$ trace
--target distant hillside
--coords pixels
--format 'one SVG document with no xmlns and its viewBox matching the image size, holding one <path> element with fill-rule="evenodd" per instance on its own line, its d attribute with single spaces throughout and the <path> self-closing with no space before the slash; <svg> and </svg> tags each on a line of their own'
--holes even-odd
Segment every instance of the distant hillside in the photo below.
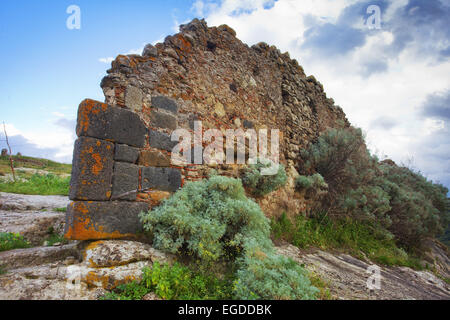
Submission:
<svg viewBox="0 0 450 320">
<path fill-rule="evenodd" d="M 64 174 L 71 174 L 72 165 L 60 163 L 46 159 L 37 158 L 24 156 L 13 156 L 14 166 L 16 168 L 25 168 L 48 171 L 50 173 L 59 175 Z M 8 156 L 0 156 L 0 176 L 4 176 L 11 173 L 10 161 Z"/>
<path fill-rule="evenodd" d="M 15 182 L 10 165 L 10 160 L 8 156 L 0 156 L 0 191 L 10 193 L 37 195 L 68 195 L 70 178 L 72 168 L 72 164 L 64 164 L 45 159 L 22 156 L 13 156 L 13 162 L 15 170 Z"/>
</svg>

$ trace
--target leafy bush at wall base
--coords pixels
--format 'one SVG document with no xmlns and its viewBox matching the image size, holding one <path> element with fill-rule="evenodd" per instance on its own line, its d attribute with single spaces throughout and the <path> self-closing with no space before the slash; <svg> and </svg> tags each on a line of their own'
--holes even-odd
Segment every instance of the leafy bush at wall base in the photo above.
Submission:
<svg viewBox="0 0 450 320">
<path fill-rule="evenodd" d="M 157 248 L 167 252 L 185 255 L 198 259 L 207 266 L 219 260 L 233 260 L 234 256 L 238 254 L 242 247 L 244 237 L 249 234 L 253 234 L 256 238 L 268 239 L 270 234 L 270 227 L 267 219 L 263 214 L 258 204 L 246 197 L 240 180 L 219 176 L 214 176 L 207 180 L 196 182 L 188 182 L 183 188 L 150 212 L 141 214 L 141 218 L 145 230 L 153 234 L 153 245 Z"/>
<path fill-rule="evenodd" d="M 214 264 L 226 262 L 231 270 L 235 270 L 236 284 L 233 291 L 234 297 L 238 299 L 277 298 L 289 299 L 312 298 L 315 292 L 302 268 L 276 255 L 270 236 L 270 224 L 258 205 L 250 199 L 246 198 L 241 180 L 219 176 L 213 176 L 208 180 L 188 183 L 170 198 L 165 200 L 160 206 L 147 213 L 141 213 L 141 219 L 145 229 L 153 234 L 153 245 L 158 249 L 168 252 L 192 257 L 203 271 L 213 269 Z M 277 272 L 284 277 L 276 276 Z"/>
<path fill-rule="evenodd" d="M 375 157 L 371 156 L 365 144 L 361 131 L 352 127 L 345 129 L 331 129 L 321 135 L 318 140 L 301 153 L 300 165 L 304 175 L 321 174 L 328 186 L 328 193 L 315 204 L 314 210 L 318 212 L 329 212 L 328 216 L 338 219 L 347 218 L 362 222 L 376 225 L 395 236 L 396 243 L 410 251 L 422 251 L 421 244 L 426 237 L 435 237 L 442 233 L 449 221 L 449 201 L 447 197 L 448 190 L 443 186 L 429 181 L 419 173 L 406 168 L 397 166 L 394 162 L 389 160 L 381 162 Z M 311 188 L 312 183 L 309 176 L 299 178 L 297 185 L 302 188 Z"/>
<path fill-rule="evenodd" d="M 449 202 L 447 197 L 448 189 L 441 185 L 432 183 L 420 174 L 404 167 L 400 167 L 384 162 L 380 162 L 380 168 L 383 174 L 382 178 L 379 180 L 379 184 L 390 197 L 390 205 L 391 209 L 388 213 L 392 223 L 389 229 L 395 236 L 399 243 L 410 250 L 421 249 L 420 245 L 425 238 L 438 236 L 443 234 L 450 220 L 450 211 Z"/>
<path fill-rule="evenodd" d="M 390 266 L 395 265 L 411 267 L 415 269 L 422 269 L 419 259 L 413 255 L 408 254 L 403 249 L 398 248 L 391 234 L 379 226 L 369 223 L 359 222 L 349 218 L 337 220 L 333 220 L 323 214 L 318 214 L 312 218 L 307 218 L 301 215 L 293 222 L 283 213 L 279 219 L 272 219 L 272 236 L 277 239 L 282 239 L 300 248 L 316 247 L 324 250 L 329 249 L 335 249 L 352 254 L 360 258 L 366 257 L 375 262 Z"/>
<path fill-rule="evenodd" d="M 226 279 L 221 280 L 212 275 L 207 275 L 197 272 L 186 266 L 176 263 L 172 267 L 166 264 L 162 265 L 156 261 L 151 268 L 144 268 L 142 280 L 139 282 L 134 281 L 117 287 L 114 291 L 108 293 L 101 299 L 106 300 L 140 300 L 146 295 L 152 292 L 156 294 L 160 299 L 169 300 L 223 300 L 232 298 L 232 280 Z"/>
<path fill-rule="evenodd" d="M 245 170 L 242 178 L 242 182 L 246 188 L 247 188 L 251 191 L 253 195 L 258 196 L 263 196 L 278 189 L 286 184 L 287 180 L 287 177 L 285 169 L 283 165 L 279 164 L 278 169 L 276 173 L 272 175 L 264 175 L 262 170 L 269 168 L 274 165 L 270 160 L 258 159 L 256 164 L 252 164 Z"/>
</svg>

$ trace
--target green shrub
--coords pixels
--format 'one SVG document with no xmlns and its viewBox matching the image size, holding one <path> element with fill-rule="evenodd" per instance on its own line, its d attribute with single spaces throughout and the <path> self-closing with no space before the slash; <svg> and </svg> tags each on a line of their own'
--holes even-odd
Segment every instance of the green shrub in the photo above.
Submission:
<svg viewBox="0 0 450 320">
<path fill-rule="evenodd" d="M 247 300 L 265 299 L 288 300 L 293 299 L 300 300 L 315 299 L 318 290 L 312 286 L 307 274 L 306 270 L 299 266 L 296 262 L 289 258 L 275 254 L 274 250 L 263 250 L 255 241 L 250 241 L 247 245 L 244 256 L 238 259 L 238 263 L 240 267 L 237 272 L 237 281 L 235 287 L 235 294 L 238 299 Z"/>
<path fill-rule="evenodd" d="M 220 262 L 226 263 L 231 270 L 236 270 L 236 286 L 234 292 L 235 297 L 239 299 L 279 297 L 295 299 L 300 297 L 309 298 L 313 297 L 314 289 L 310 285 L 309 281 L 300 267 L 295 268 L 283 258 L 277 258 L 270 237 L 270 226 L 269 221 L 255 202 L 247 198 L 240 180 L 219 176 L 213 176 L 208 180 L 188 183 L 170 198 L 165 200 L 162 205 L 147 213 L 141 213 L 141 219 L 145 229 L 153 234 L 153 245 L 157 248 L 168 252 L 182 254 L 193 257 L 203 271 Z M 266 275 L 253 280 L 249 273 L 257 265 L 261 268 L 268 268 L 260 271 Z M 270 276 L 276 268 L 287 277 L 281 279 Z M 256 252 L 264 252 L 268 258 L 260 261 L 255 260 Z M 245 285 L 249 287 L 253 295 L 244 290 Z M 297 282 L 293 282 L 292 278 L 294 274 Z"/>
<path fill-rule="evenodd" d="M 4 192 L 13 193 L 23 194 L 38 195 L 68 195 L 70 182 L 70 177 L 62 178 L 56 175 L 52 174 L 42 175 L 38 174 L 34 174 L 30 179 L 25 181 L 7 182 L 0 182 L 0 191 Z"/>
<path fill-rule="evenodd" d="M 250 233 L 260 238 L 268 238 L 270 232 L 269 225 L 258 204 L 246 197 L 240 180 L 219 176 L 214 176 L 207 180 L 196 182 L 188 182 L 183 188 L 150 212 L 141 214 L 141 219 L 145 229 L 153 234 L 153 241 L 156 248 L 172 253 L 177 253 L 191 256 L 202 261 L 203 264 L 220 260 L 226 260 L 235 255 L 241 249 L 244 236 Z"/>
<path fill-rule="evenodd" d="M 30 247 L 30 246 L 29 242 L 24 239 L 20 234 L 0 232 L 0 252 L 2 251 L 6 251 L 15 249 L 26 248 Z"/>
<path fill-rule="evenodd" d="M 273 175 L 263 175 L 262 170 L 269 168 L 274 165 L 270 160 L 266 160 L 258 159 L 256 164 L 252 164 L 245 170 L 242 178 L 242 182 L 246 188 L 256 196 L 263 196 L 278 189 L 286 184 L 287 180 L 287 177 L 285 169 L 283 165 L 279 164 L 277 173 Z"/>
<path fill-rule="evenodd" d="M 320 174 L 317 173 L 310 176 L 303 176 L 301 175 L 296 178 L 295 182 L 297 190 L 301 191 L 305 191 L 305 196 L 308 198 L 319 198 L 324 195 L 328 193 L 328 185 Z"/>
<path fill-rule="evenodd" d="M 427 180 L 419 173 L 397 166 L 391 161 L 385 161 L 380 163 L 376 157 L 371 156 L 365 144 L 361 130 L 353 128 L 345 129 L 331 129 L 323 133 L 316 142 L 301 152 L 300 166 L 304 175 L 319 173 L 324 179 L 328 187 L 328 193 L 317 202 L 313 208 L 313 212 L 329 212 L 329 216 L 335 219 L 343 219 L 350 218 L 357 221 L 374 225 L 386 232 L 393 234 L 398 244 L 412 252 L 420 248 L 421 244 L 426 237 L 435 237 L 444 231 L 450 220 L 449 205 L 446 188 Z M 307 176 L 297 179 L 297 186 L 301 188 L 312 188 L 313 183 Z"/>
<path fill-rule="evenodd" d="M 100 297 L 100 300 L 141 300 L 146 295 L 151 292 L 145 285 L 140 282 L 133 281 L 128 283 L 117 286 L 115 290 L 111 292 L 107 292 L 104 296 Z"/>
<path fill-rule="evenodd" d="M 401 245 L 410 249 L 419 249 L 423 239 L 430 237 L 435 237 L 443 234 L 450 221 L 450 212 L 449 203 L 447 197 L 448 189 L 439 184 L 435 184 L 428 180 L 419 173 L 414 172 L 407 168 L 385 163 L 380 163 L 380 167 L 382 175 L 378 181 L 379 186 L 390 196 L 390 210 L 388 214 L 391 220 L 391 224 L 389 229 L 396 237 Z"/>
<path fill-rule="evenodd" d="M 176 263 L 172 266 L 165 264 L 160 266 L 159 262 L 155 262 L 151 268 L 144 268 L 142 280 L 139 282 L 134 281 L 129 283 L 118 286 L 114 291 L 106 294 L 102 299 L 107 300 L 140 300 L 149 293 L 153 292 L 160 298 L 166 300 L 216 300 L 231 299 L 232 285 L 228 279 L 221 280 L 211 275 L 206 275 L 193 271 L 189 268 Z"/>
</svg>

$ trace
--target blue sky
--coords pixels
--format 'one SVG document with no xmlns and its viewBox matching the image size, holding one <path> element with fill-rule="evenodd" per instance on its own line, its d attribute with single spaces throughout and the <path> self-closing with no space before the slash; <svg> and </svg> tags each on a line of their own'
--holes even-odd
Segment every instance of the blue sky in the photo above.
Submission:
<svg viewBox="0 0 450 320">
<path fill-rule="evenodd" d="M 0 121 L 6 121 L 14 152 L 51 158 L 59 161 L 70 162 L 74 138 L 74 128 L 77 106 L 85 98 L 104 100 L 99 84 L 109 66 L 110 61 L 119 54 L 139 53 L 145 44 L 163 40 L 165 36 L 176 32 L 178 25 L 197 17 L 204 18 L 211 27 L 226 23 L 236 30 L 238 37 L 249 45 L 262 41 L 275 45 L 298 60 L 308 75 L 313 74 L 324 86 L 326 92 L 343 108 L 351 122 L 365 130 L 370 149 L 382 158 L 386 156 L 423 172 L 427 177 L 450 186 L 450 64 L 450 0 L 232 0 L 112 1 L 90 0 L 56 1 L 52 0 L 30 1 L 2 1 L 0 8 L 0 59 L 2 74 L 0 81 Z M 70 30 L 66 28 L 67 7 L 73 4 L 81 8 L 81 30 Z M 369 29 L 366 23 L 369 16 L 367 9 L 371 4 L 380 8 L 381 18 L 380 29 Z M 4 137 L 0 135 L 0 147 L 4 147 Z"/>
</svg>

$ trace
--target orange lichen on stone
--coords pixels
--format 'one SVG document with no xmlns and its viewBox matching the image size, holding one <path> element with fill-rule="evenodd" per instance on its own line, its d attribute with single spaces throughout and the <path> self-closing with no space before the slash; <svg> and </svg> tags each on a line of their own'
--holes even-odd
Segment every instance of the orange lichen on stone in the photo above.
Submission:
<svg viewBox="0 0 450 320">
<path fill-rule="evenodd" d="M 95 225 L 91 220 L 89 210 L 85 203 L 81 202 L 76 202 L 71 206 L 74 207 L 74 211 L 78 213 L 74 216 L 74 220 L 67 230 L 64 236 L 66 239 L 73 240 L 84 240 L 107 239 L 118 239 L 128 237 L 135 237 L 131 234 L 122 234 L 118 231 L 109 232 L 105 232 L 103 226 L 99 225 Z"/>
<path fill-rule="evenodd" d="M 151 200 L 155 202 L 160 202 L 165 199 L 169 198 L 171 195 L 171 193 L 170 192 L 160 191 L 149 191 L 148 194 Z"/>
<path fill-rule="evenodd" d="M 90 119 L 90 114 L 97 114 L 102 111 L 106 111 L 109 105 L 93 100 L 89 99 L 85 99 L 79 106 L 78 117 L 78 122 L 79 126 L 77 132 L 78 137 L 83 133 L 87 132 L 89 127 Z"/>
<path fill-rule="evenodd" d="M 101 287 L 104 289 L 111 290 L 122 284 L 131 282 L 136 280 L 136 276 L 126 276 L 122 279 L 118 279 L 114 280 L 108 275 L 102 275 L 94 271 L 89 271 L 85 278 L 86 279 L 84 279 L 88 286 Z M 112 269 L 113 267 L 109 268 Z"/>
<path fill-rule="evenodd" d="M 103 165 L 101 156 L 99 154 L 95 153 L 96 154 L 92 154 L 92 158 L 95 160 L 95 164 L 92 166 L 91 171 L 94 175 L 99 175 L 100 173 L 103 169 Z"/>
</svg>

